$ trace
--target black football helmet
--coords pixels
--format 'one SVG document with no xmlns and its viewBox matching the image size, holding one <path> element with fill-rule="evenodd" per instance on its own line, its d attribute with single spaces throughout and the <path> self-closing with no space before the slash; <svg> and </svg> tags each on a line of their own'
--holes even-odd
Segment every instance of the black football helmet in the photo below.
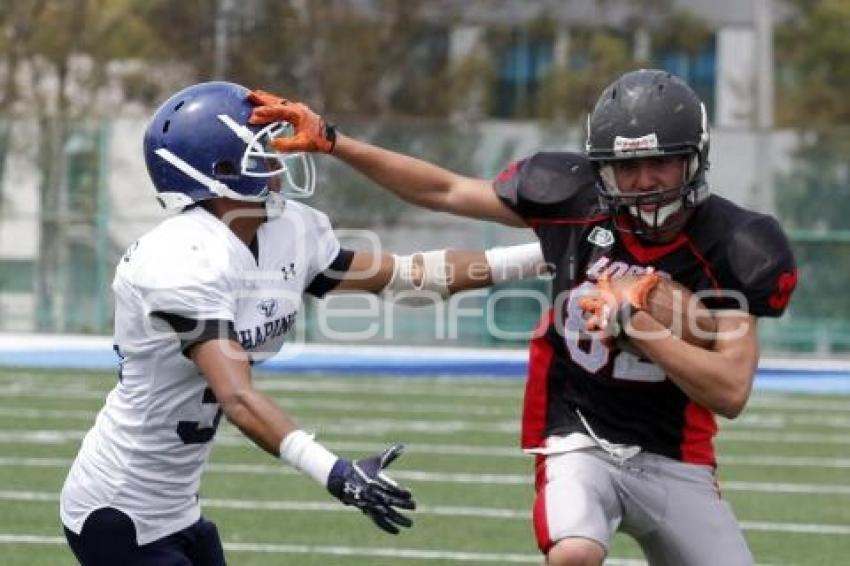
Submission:
<svg viewBox="0 0 850 566">
<path fill-rule="evenodd" d="M 610 212 L 618 229 L 632 232 L 649 239 L 680 229 L 689 215 L 686 211 L 699 205 L 709 196 L 709 187 L 704 176 L 708 167 L 709 133 L 705 107 L 695 93 L 685 82 L 668 72 L 660 70 L 639 70 L 624 74 L 606 88 L 601 95 L 588 119 L 586 145 L 586 156 L 596 164 L 600 179 L 597 185 L 602 203 Z M 623 193 L 618 187 L 611 165 L 613 161 L 672 155 L 688 156 L 682 184 L 677 187 L 639 193 Z M 624 211 L 631 222 L 620 222 Z M 644 212 L 648 205 L 654 212 Z"/>
</svg>

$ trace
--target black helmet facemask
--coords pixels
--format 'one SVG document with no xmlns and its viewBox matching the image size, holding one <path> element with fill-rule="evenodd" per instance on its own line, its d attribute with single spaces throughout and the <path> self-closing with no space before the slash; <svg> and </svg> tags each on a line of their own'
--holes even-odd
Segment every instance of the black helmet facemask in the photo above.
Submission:
<svg viewBox="0 0 850 566">
<path fill-rule="evenodd" d="M 657 70 L 641 70 L 625 74 L 605 89 L 588 120 L 586 150 L 588 158 L 596 165 L 600 180 L 597 186 L 602 204 L 611 214 L 618 229 L 632 232 L 648 239 L 655 239 L 682 227 L 680 210 L 697 207 L 709 196 L 709 187 L 705 179 L 709 142 L 707 118 L 704 106 L 689 86 L 672 74 Z M 675 155 L 687 156 L 681 185 L 656 191 L 624 194 L 617 186 L 611 162 L 620 160 Z M 651 205 L 654 211 L 650 212 L 640 209 Z M 632 221 L 618 221 L 624 216 Z"/>
</svg>

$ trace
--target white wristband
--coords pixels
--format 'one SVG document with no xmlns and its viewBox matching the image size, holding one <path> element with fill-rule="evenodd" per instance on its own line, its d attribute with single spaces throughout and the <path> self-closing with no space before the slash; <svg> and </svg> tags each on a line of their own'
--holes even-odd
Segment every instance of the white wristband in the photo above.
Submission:
<svg viewBox="0 0 850 566">
<path fill-rule="evenodd" d="M 423 275 L 421 284 L 421 288 L 426 291 L 436 293 L 443 298 L 449 297 L 450 293 L 448 287 L 449 275 L 446 263 L 446 249 L 423 252 L 421 254 L 423 260 Z"/>
<path fill-rule="evenodd" d="M 544 260 L 539 242 L 501 248 L 494 248 L 484 251 L 491 273 L 491 278 L 494 284 L 524 279 L 542 274 L 547 272 L 547 266 Z"/>
<path fill-rule="evenodd" d="M 446 250 L 434 250 L 436 251 L 420 252 L 405 256 L 393 256 L 395 262 L 393 275 L 388 283 L 382 291 L 384 298 L 391 298 L 396 304 L 413 307 L 435 305 L 449 296 L 446 260 Z M 418 282 L 414 280 L 413 262 L 418 255 L 421 259 L 421 277 Z"/>
<path fill-rule="evenodd" d="M 291 465 L 296 469 L 306 474 L 322 485 L 327 487 L 327 482 L 330 472 L 338 457 L 314 440 L 314 436 L 301 430 L 294 430 L 285 436 L 281 442 L 279 450 L 280 458 Z"/>
</svg>

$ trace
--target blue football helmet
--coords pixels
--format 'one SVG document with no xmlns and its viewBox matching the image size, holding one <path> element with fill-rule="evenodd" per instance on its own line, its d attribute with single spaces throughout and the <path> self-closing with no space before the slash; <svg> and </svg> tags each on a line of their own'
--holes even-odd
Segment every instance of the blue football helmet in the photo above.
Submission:
<svg viewBox="0 0 850 566">
<path fill-rule="evenodd" d="M 312 195 L 315 185 L 315 166 L 311 156 L 304 153 L 283 154 L 272 149 L 269 140 L 294 133 L 292 126 L 284 121 L 255 127 L 247 122 L 255 105 L 247 100 L 249 90 L 242 86 L 227 82 L 205 82 L 188 87 L 171 96 L 155 113 L 144 135 L 144 154 L 149 175 L 156 189 L 158 202 L 166 209 L 179 210 L 199 201 L 221 197 L 248 202 L 265 202 L 269 216 L 277 216 L 282 211 L 285 197 L 306 197 Z"/>
</svg>

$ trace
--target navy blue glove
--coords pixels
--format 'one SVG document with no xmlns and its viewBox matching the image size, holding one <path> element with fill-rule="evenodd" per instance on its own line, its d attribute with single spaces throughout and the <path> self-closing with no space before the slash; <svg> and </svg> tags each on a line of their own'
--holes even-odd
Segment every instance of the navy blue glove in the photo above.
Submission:
<svg viewBox="0 0 850 566">
<path fill-rule="evenodd" d="M 358 508 L 372 520 L 378 527 L 391 534 L 399 534 L 399 527 L 412 527 L 412 520 L 398 512 L 395 508 L 414 510 L 415 504 L 410 491 L 401 487 L 382 472 L 403 452 L 403 445 L 395 445 L 374 456 L 354 461 L 339 458 L 331 470 L 327 485 L 328 491 L 346 505 L 352 505 Z"/>
</svg>

